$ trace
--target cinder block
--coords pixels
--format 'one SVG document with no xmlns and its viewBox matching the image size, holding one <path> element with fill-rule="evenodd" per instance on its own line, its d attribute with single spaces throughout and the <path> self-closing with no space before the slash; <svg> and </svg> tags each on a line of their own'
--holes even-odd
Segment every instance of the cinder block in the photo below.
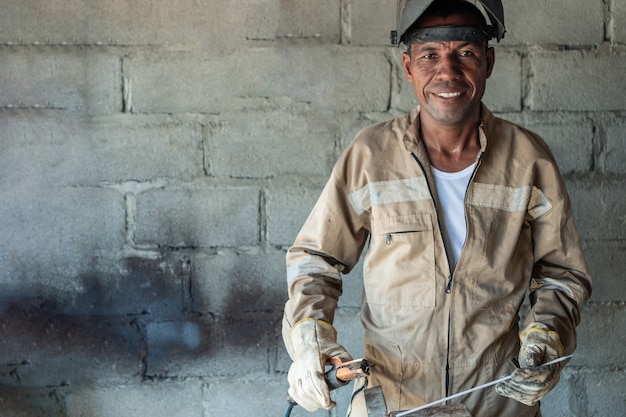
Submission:
<svg viewBox="0 0 626 417">
<path fill-rule="evenodd" d="M 287 299 L 287 292 L 285 258 L 285 251 L 267 249 L 262 252 L 240 252 L 236 253 L 222 252 L 209 256 L 199 255 L 192 258 L 191 292 L 193 312 L 208 312 L 228 317 L 239 316 L 249 313 L 274 311 L 280 314 Z"/>
<path fill-rule="evenodd" d="M 282 321 L 277 323 L 276 330 L 277 334 L 281 337 L 275 341 L 277 342 L 272 346 L 273 350 L 270 354 L 271 363 L 273 371 L 284 374 L 285 381 L 287 381 L 287 374 L 292 362 L 292 361 L 286 349 L 282 335 Z"/>
<path fill-rule="evenodd" d="M 275 112 L 255 112 L 233 113 L 222 116 L 210 132 L 210 140 L 206 151 L 210 172 L 217 177 L 260 178 L 273 177 L 286 174 L 311 175 L 325 175 L 329 172 L 337 156 L 335 148 L 339 130 L 335 120 L 327 115 L 308 112 L 304 114 L 287 112 Z"/>
<path fill-rule="evenodd" d="M 46 108 L 57 109 L 90 114 L 102 114 L 118 112 L 122 107 L 121 67 L 119 57 L 87 50 L 68 52 L 41 52 L 36 53 L 26 50 L 18 52 L 10 52 L 4 51 L 0 54 L 3 64 L 0 68 L 0 106 L 4 107 L 41 109 Z"/>
<path fill-rule="evenodd" d="M 574 415 L 588 415 L 586 414 L 581 414 L 581 410 L 585 410 L 587 406 L 587 401 L 584 384 L 582 382 L 586 376 L 580 370 L 568 366 L 561 371 L 560 379 L 558 383 L 545 397 L 541 402 L 541 409 L 543 417 L 570 417 Z"/>
<path fill-rule="evenodd" d="M 317 201 L 327 178 L 317 178 L 312 181 L 303 179 L 285 177 L 272 180 L 267 192 L 266 202 L 267 228 L 267 240 L 273 244 L 287 246 L 292 245 L 298 233 Z"/>
<path fill-rule="evenodd" d="M 600 157 L 604 162 L 604 172 L 611 174 L 626 174 L 626 168 L 624 162 L 626 159 L 626 142 L 624 133 L 626 130 L 626 118 L 617 118 L 606 127 L 606 139 L 605 148 L 602 155 Z"/>
<path fill-rule="evenodd" d="M 585 240 L 619 240 L 625 238 L 626 230 L 623 226 L 623 214 L 626 210 L 626 202 L 622 196 L 624 187 L 623 182 L 619 180 L 591 181 L 578 181 L 570 180 L 567 184 L 573 207 L 576 221 L 581 237 Z"/>
<path fill-rule="evenodd" d="M 288 100 L 328 111 L 369 111 L 386 110 L 389 100 L 389 78 L 390 66 L 383 53 L 371 52 L 340 47 L 286 47 L 279 48 L 257 48 L 225 54 L 215 54 L 202 56 L 180 53 L 141 54 L 129 60 L 131 67 L 131 88 L 133 92 L 132 110 L 136 113 L 175 113 L 188 112 L 217 113 L 233 110 L 259 108 L 273 102 Z"/>
<path fill-rule="evenodd" d="M 599 303 L 610 302 L 620 302 L 626 299 L 626 286 L 623 285 L 624 273 L 626 269 L 626 244 L 620 240 L 609 241 L 605 240 L 593 240 L 586 242 L 585 246 L 587 259 L 591 270 L 593 280 L 592 285 L 592 300 Z"/>
<path fill-rule="evenodd" d="M 277 315 L 256 313 L 243 318 L 181 318 L 180 320 L 149 323 L 147 329 L 148 346 L 147 374 L 154 377 L 212 377 L 246 375 L 253 373 L 261 374 L 268 372 L 270 340 L 277 340 L 280 335 L 275 333 L 278 320 Z"/>
<path fill-rule="evenodd" d="M 179 124 L 154 123 L 154 119 L 146 119 L 134 116 L 125 116 L 85 121 L 68 115 L 45 117 L 25 114 L 12 117 L 3 113 L 0 117 L 0 134 L 3 138 L 4 149 L 0 156 L 0 177 L 13 181 L 23 181 L 27 179 L 40 183 L 80 185 L 129 181 L 144 181 L 166 178 L 175 178 L 179 180 L 189 180 L 204 176 L 200 129 Z"/>
<path fill-rule="evenodd" d="M 508 111 L 520 111 L 522 106 L 522 97 L 523 89 L 522 80 L 523 76 L 522 71 L 522 59 L 518 54 L 496 46 L 495 51 L 495 62 L 493 71 L 491 76 L 487 81 L 485 94 L 483 100 L 490 110 L 495 112 Z"/>
<path fill-rule="evenodd" d="M 602 1 L 566 0 L 528 0 L 521 2 L 503 2 L 504 6 L 505 24 L 507 31 L 502 45 L 533 44 L 586 45 L 595 45 L 603 42 L 604 30 L 604 11 Z"/>
<path fill-rule="evenodd" d="M 585 114 L 576 113 L 554 112 L 539 113 L 535 112 L 523 112 L 521 113 L 512 113 L 496 114 L 500 117 L 538 134 L 549 146 L 556 160 L 561 173 L 566 176 L 572 173 L 585 173 L 591 170 L 594 157 L 594 142 L 596 138 L 595 125 Z"/>
<path fill-rule="evenodd" d="M 38 388 L 13 387 L 4 385 L 0 389 L 0 415 L 14 417 L 65 417 L 63 404 L 59 404 L 59 398 L 63 398 L 66 389 L 58 387 Z"/>
<path fill-rule="evenodd" d="M 5 185 L 0 193 L 0 228 L 3 232 L 0 241 L 0 274 L 3 284 L 9 285 L 12 291 L 51 296 L 57 299 L 75 291 L 71 283 L 103 252 L 118 251 L 124 246 L 125 212 L 122 196 L 114 190 L 106 189 L 71 187 L 48 187 L 16 182 Z M 5 287 L 4 294 L 10 291 Z"/>
<path fill-rule="evenodd" d="M 566 175 L 573 172 L 589 172 L 592 168 L 594 140 L 594 124 L 584 116 L 572 115 L 547 115 L 540 114 L 522 118 L 510 117 L 504 114 L 504 118 L 520 125 L 539 135 L 549 146 L 562 174 Z"/>
<path fill-rule="evenodd" d="M 270 417 L 284 415 L 287 405 L 287 397 L 288 385 L 286 375 L 273 377 L 251 375 L 247 377 L 235 379 L 219 380 L 207 385 L 204 390 L 205 406 L 205 416 L 217 416 L 224 415 L 224 410 L 235 410 L 232 416 L 247 416 Z M 330 411 L 321 410 L 314 413 L 310 413 L 298 406 L 291 411 L 291 417 L 330 417 Z M 237 399 L 233 404 L 233 399 Z"/>
<path fill-rule="evenodd" d="M 259 191 L 257 187 L 240 186 L 229 188 L 210 188 L 202 187 L 171 189 L 153 189 L 137 195 L 136 242 L 143 245 L 174 247 L 205 247 L 258 245 L 260 232 L 259 219 Z"/>
<path fill-rule="evenodd" d="M 351 113 L 344 113 L 336 115 L 339 124 L 342 132 L 339 146 L 339 150 L 342 151 L 353 141 L 360 130 L 377 123 L 387 121 L 400 114 L 399 112 L 393 110 L 389 112 L 380 112 L 368 113 L 364 115 L 358 115 Z M 323 176 L 329 176 L 331 170 L 325 172 Z M 336 161 L 333 161 L 333 166 Z"/>
<path fill-rule="evenodd" d="M 133 315 L 148 314 L 154 319 L 161 318 L 178 317 L 186 307 L 185 303 L 188 296 L 187 291 L 189 285 L 190 273 L 188 261 L 184 258 L 179 258 L 173 255 L 168 255 L 153 259 L 136 257 L 120 259 L 100 259 L 92 265 L 94 271 L 90 273 L 86 272 L 82 274 L 78 283 L 83 292 L 82 297 L 77 297 L 75 310 L 82 313 L 101 314 Z"/>
<path fill-rule="evenodd" d="M 532 52 L 529 57 L 533 75 L 531 79 L 531 90 L 529 101 L 531 109 L 537 111 L 569 110 L 576 111 L 602 111 L 623 110 L 626 106 L 622 89 L 615 86 L 623 85 L 623 78 L 621 73 L 614 68 L 623 68 L 626 64 L 626 54 L 615 52 L 611 53 L 582 51 L 561 51 L 557 52 Z"/>
<path fill-rule="evenodd" d="M 179 45 L 194 46 L 199 44 L 203 48 L 233 47 L 247 40 L 277 40 L 294 37 L 319 39 L 325 42 L 337 43 L 339 38 L 339 0 L 322 0 L 313 2 L 301 0 L 289 2 L 288 6 L 278 0 L 247 2 L 243 8 L 239 3 L 223 0 L 213 0 L 209 2 L 199 2 L 195 0 L 181 0 L 174 3 L 164 0 L 149 0 L 135 3 L 122 0 L 112 0 L 105 2 L 94 0 L 49 0 L 44 7 L 25 6 L 22 2 L 8 2 L 0 18 L 0 43 L 28 44 L 159 45 Z M 72 24 L 68 24 L 68 16 L 73 16 Z"/>
<path fill-rule="evenodd" d="M 626 373 L 621 369 L 614 370 L 601 370 L 587 374 L 585 376 L 584 382 L 586 390 L 586 396 L 588 400 L 588 406 L 586 412 L 582 415 L 593 416 L 616 416 L 623 415 L 626 408 L 626 390 L 623 389 L 626 384 Z"/>
<path fill-rule="evenodd" d="M 613 42 L 620 44 L 626 43 L 626 3 L 619 1 L 615 1 L 611 4 L 612 18 Z"/>
<path fill-rule="evenodd" d="M 0 364 L 0 383 L 4 386 L 18 385 L 25 387 L 59 386 L 63 385 L 78 386 L 115 381 L 120 382 L 132 380 L 141 373 L 142 367 L 140 355 L 141 337 L 137 328 L 128 322 L 95 317 L 58 315 L 53 310 L 13 302 L 10 308 L 5 310 L 0 321 Z"/>
<path fill-rule="evenodd" d="M 198 376 L 204 374 L 199 369 L 191 370 L 192 363 L 205 360 L 217 346 L 222 346 L 222 341 L 216 338 L 220 336 L 212 328 L 213 324 L 204 322 L 194 318 L 166 321 L 155 321 L 148 323 L 146 330 L 147 334 L 147 341 L 148 355 L 146 359 L 147 365 L 146 374 L 155 377 L 189 376 L 185 373 L 191 371 L 191 375 Z"/>
<path fill-rule="evenodd" d="M 228 25 L 224 22 L 220 22 L 213 17 L 214 22 L 220 24 L 226 32 L 231 33 L 243 32 L 240 36 L 253 40 L 271 40 L 278 41 L 286 39 L 309 39 L 332 44 L 339 43 L 341 31 L 341 9 L 340 0 L 323 0 L 317 1 L 299 0 L 291 1 L 287 4 L 279 0 L 272 0 L 268 1 L 257 1 L 248 3 L 245 8 L 234 7 L 227 1 L 224 7 L 228 6 L 235 11 L 243 12 L 245 21 L 242 26 L 233 29 L 232 24 Z"/>
<path fill-rule="evenodd" d="M 357 45 L 362 45 L 391 46 L 390 31 L 396 30 L 396 2 L 382 2 L 374 0 L 350 1 L 351 23 L 350 27 L 351 33 L 350 39 L 352 44 Z"/>
<path fill-rule="evenodd" d="M 593 159 L 593 149 L 594 127 L 590 121 L 586 120 L 569 120 L 571 121 L 560 123 L 550 123 L 550 122 L 524 126 L 533 131 L 543 138 L 549 146 L 557 162 L 561 173 L 566 174 L 574 172 L 590 172 Z"/>
<path fill-rule="evenodd" d="M 134 315 L 149 314 L 153 317 L 164 318 L 179 315 L 185 309 L 186 293 L 189 283 L 189 268 L 184 259 L 177 259 L 173 257 L 152 259 L 136 257 L 123 259 L 115 254 L 109 256 L 91 253 L 87 256 L 76 256 L 64 264 L 64 259 L 37 259 L 23 267 L 11 265 L 8 259 L 4 259 L 0 271 L 4 279 L 4 290 L 0 298 L 0 306 L 28 304 L 34 302 L 53 308 L 57 314 L 84 315 Z M 22 278 L 20 283 L 12 281 Z"/>
<path fill-rule="evenodd" d="M 572 360 L 573 366 L 601 369 L 614 369 L 619 368 L 626 362 L 626 351 L 622 348 L 626 342 L 626 308 L 618 303 L 597 305 L 589 303 L 581 312 L 581 323 L 578 328 L 578 347 Z"/>
<path fill-rule="evenodd" d="M 133 417 L 140 416 L 163 417 L 179 416 L 190 417 L 203 417 L 202 394 L 201 382 L 192 380 L 174 381 L 170 380 L 111 386 L 81 386 L 75 387 L 66 399 L 67 417 L 80 417 L 84 416 L 97 417 Z"/>
<path fill-rule="evenodd" d="M 392 61 L 394 65 L 394 73 L 395 79 L 391 79 L 397 82 L 397 92 L 394 88 L 392 99 L 392 108 L 404 113 L 404 112 L 408 112 L 415 108 L 419 103 L 413 89 L 413 85 L 407 81 L 406 75 L 402 66 L 402 54 L 406 48 L 402 47 L 391 50 Z"/>
</svg>

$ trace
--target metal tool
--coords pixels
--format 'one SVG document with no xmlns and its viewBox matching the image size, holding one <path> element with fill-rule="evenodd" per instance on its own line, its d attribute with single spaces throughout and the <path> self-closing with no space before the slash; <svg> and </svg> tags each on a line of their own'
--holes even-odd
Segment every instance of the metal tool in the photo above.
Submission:
<svg viewBox="0 0 626 417">
<path fill-rule="evenodd" d="M 496 380 L 486 383 L 452 395 L 446 397 L 418 407 L 397 414 L 393 417 L 402 417 L 407 416 L 413 413 L 433 406 L 439 404 L 444 403 L 448 401 L 468 394 L 475 391 L 480 390 L 507 380 L 511 379 L 512 375 L 507 375 L 509 376 L 502 377 Z M 550 361 L 541 365 L 542 366 L 546 366 L 553 365 L 560 362 L 570 358 L 574 355 L 568 355 L 563 357 Z"/>
<path fill-rule="evenodd" d="M 329 360 L 331 367 L 332 368 L 325 372 L 325 378 L 330 391 L 340 388 L 346 385 L 350 382 L 358 378 L 368 377 L 370 369 L 374 364 L 366 359 L 361 358 L 346 362 L 342 362 L 340 358 L 334 357 Z M 285 417 L 289 416 L 293 407 L 298 404 L 290 397 L 288 399 L 289 404 L 286 412 Z"/>
<path fill-rule="evenodd" d="M 373 364 L 372 362 L 362 358 L 342 363 L 340 358 L 331 358 L 330 361 L 332 368 L 325 373 L 325 378 L 331 391 L 346 385 L 350 382 L 358 378 L 367 377 Z"/>
</svg>

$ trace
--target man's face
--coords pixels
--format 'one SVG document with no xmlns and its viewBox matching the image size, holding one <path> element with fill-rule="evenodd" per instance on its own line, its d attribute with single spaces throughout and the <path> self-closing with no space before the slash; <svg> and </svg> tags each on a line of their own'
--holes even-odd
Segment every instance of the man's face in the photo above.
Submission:
<svg viewBox="0 0 626 417">
<path fill-rule="evenodd" d="M 490 76 L 494 63 L 494 48 L 487 48 L 484 42 L 446 41 L 411 44 L 411 54 L 403 53 L 403 67 L 408 80 L 412 85 L 420 104 L 421 117 L 431 122 L 448 125 L 477 122 L 480 111 L 480 103 L 485 90 L 486 79 Z M 477 25 L 474 19 L 461 15 L 453 15 L 446 17 L 432 17 L 425 19 L 421 26 L 428 27 L 448 25 L 454 26 Z"/>
</svg>

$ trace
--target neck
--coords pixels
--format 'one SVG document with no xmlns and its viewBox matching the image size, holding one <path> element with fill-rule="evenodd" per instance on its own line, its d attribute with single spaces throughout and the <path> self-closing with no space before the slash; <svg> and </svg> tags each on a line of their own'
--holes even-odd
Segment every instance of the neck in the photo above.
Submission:
<svg viewBox="0 0 626 417">
<path fill-rule="evenodd" d="M 473 164 L 480 149 L 478 128 L 479 122 L 469 123 L 465 123 L 461 125 L 445 125 L 428 123 L 427 121 L 421 120 L 420 129 L 420 136 L 424 144 L 431 163 L 434 167 L 442 171 L 451 172 L 459 171 Z"/>
</svg>

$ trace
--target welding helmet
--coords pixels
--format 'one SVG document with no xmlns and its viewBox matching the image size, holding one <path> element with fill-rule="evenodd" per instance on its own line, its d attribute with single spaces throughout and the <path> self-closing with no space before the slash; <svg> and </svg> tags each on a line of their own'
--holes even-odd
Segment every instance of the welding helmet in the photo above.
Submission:
<svg viewBox="0 0 626 417">
<path fill-rule="evenodd" d="M 501 0 L 478 0 L 483 10 L 478 9 L 488 20 L 491 25 L 481 26 L 454 27 L 448 26 L 421 29 L 417 31 L 411 31 L 409 40 L 406 35 L 413 24 L 419 19 L 426 9 L 434 3 L 447 2 L 453 4 L 450 0 L 398 0 L 397 7 L 397 29 L 391 32 L 391 44 L 398 46 L 402 43 L 407 44 L 419 42 L 434 41 L 467 40 L 488 40 L 496 38 L 498 42 L 504 37 L 505 32 L 503 6 Z"/>
</svg>

